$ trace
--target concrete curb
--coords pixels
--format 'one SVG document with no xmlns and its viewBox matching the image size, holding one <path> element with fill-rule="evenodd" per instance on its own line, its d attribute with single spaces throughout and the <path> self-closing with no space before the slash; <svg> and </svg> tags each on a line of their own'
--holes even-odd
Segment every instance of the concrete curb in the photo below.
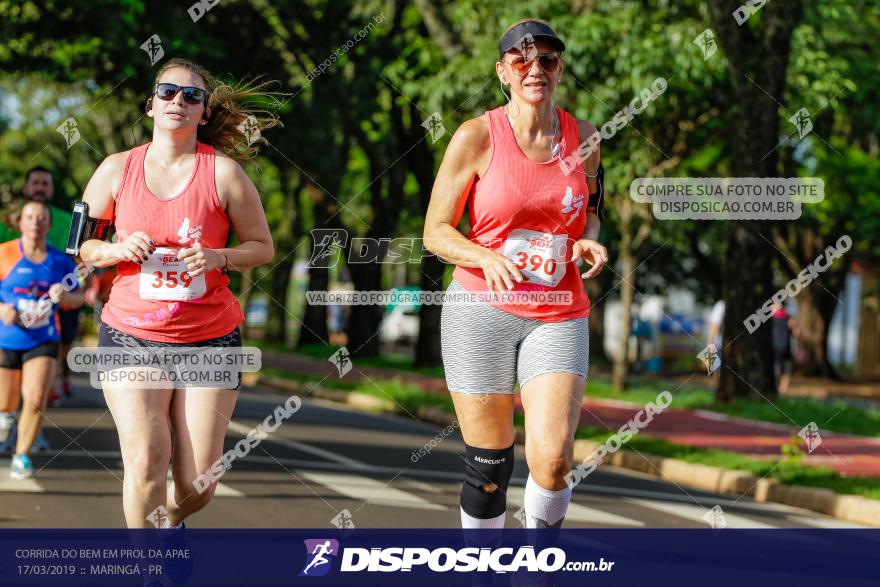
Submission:
<svg viewBox="0 0 880 587">
<path fill-rule="evenodd" d="M 756 501 L 778 503 L 814 511 L 846 521 L 880 528 L 880 501 L 859 496 L 838 494 L 832 490 L 783 484 L 774 479 L 760 478 L 745 471 L 705 465 L 622 449 L 612 454 L 606 454 L 603 461 L 612 465 L 655 476 L 668 481 L 707 491 L 747 495 Z M 358 392 L 324 388 L 277 377 L 260 376 L 253 382 L 288 392 L 343 403 L 354 409 L 367 412 L 401 414 L 402 410 L 394 402 Z M 456 417 L 439 406 L 421 406 L 414 415 L 421 421 L 443 427 L 457 426 Z M 581 439 L 574 442 L 574 460 L 576 464 L 588 460 L 601 443 Z M 525 434 L 518 429 L 516 443 L 525 444 Z"/>
</svg>

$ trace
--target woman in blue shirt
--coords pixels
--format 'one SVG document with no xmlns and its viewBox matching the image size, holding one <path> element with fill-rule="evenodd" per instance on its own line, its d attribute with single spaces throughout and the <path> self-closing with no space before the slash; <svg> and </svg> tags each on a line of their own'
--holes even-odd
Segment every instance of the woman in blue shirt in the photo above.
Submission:
<svg viewBox="0 0 880 587">
<path fill-rule="evenodd" d="M 0 409 L 13 413 L 17 406 L 19 386 L 23 398 L 16 445 L 9 475 L 16 480 L 32 477 L 33 471 L 28 454 L 39 432 L 49 390 L 54 382 L 58 366 L 59 328 L 57 308 L 72 309 L 83 305 L 83 296 L 79 290 L 75 264 L 65 254 L 47 245 L 47 237 L 51 224 L 50 210 L 45 203 L 29 202 L 22 207 L 19 223 L 21 238 L 0 244 Z"/>
</svg>

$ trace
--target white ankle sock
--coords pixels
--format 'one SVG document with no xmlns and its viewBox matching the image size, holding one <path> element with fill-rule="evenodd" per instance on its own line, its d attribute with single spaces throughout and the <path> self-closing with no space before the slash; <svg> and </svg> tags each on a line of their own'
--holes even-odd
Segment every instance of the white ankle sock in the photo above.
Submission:
<svg viewBox="0 0 880 587">
<path fill-rule="evenodd" d="M 500 529 L 504 527 L 506 513 L 503 513 L 495 518 L 483 519 L 472 517 L 460 508 L 462 529 L 478 529 L 482 528 L 495 529 Z"/>
<path fill-rule="evenodd" d="M 569 487 L 556 491 L 546 489 L 537 484 L 529 474 L 524 496 L 524 503 L 526 518 L 526 528 L 535 528 L 558 527 L 564 518 L 571 498 L 571 488 Z"/>
</svg>

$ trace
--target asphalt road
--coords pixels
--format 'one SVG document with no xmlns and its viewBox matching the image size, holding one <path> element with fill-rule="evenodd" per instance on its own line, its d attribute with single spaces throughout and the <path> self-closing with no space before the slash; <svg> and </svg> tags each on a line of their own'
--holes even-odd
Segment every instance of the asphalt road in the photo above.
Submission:
<svg viewBox="0 0 880 587">
<path fill-rule="evenodd" d="M 343 524 L 369 528 L 413 527 L 459 527 L 458 498 L 463 466 L 460 456 L 464 447 L 456 430 L 444 438 L 440 428 L 403 417 L 359 413 L 329 402 L 306 399 L 300 410 L 245 458 L 237 459 L 223 478 L 213 503 L 186 522 L 190 528 L 320 528 Z M 74 398 L 48 412 L 45 434 L 52 449 L 33 455 L 36 477 L 26 481 L 12 481 L 8 475 L 9 454 L 0 454 L 0 527 L 109 528 L 124 526 L 121 492 L 123 474 L 114 422 L 99 392 L 78 383 Z M 719 506 L 728 528 L 856 527 L 806 510 L 754 502 L 745 497 L 707 493 L 605 465 L 576 488 L 565 527 L 655 528 L 710 527 L 705 517 L 714 506 Z M 227 434 L 226 449 L 230 448 L 287 398 L 279 392 L 263 387 L 243 389 Z M 518 460 L 508 498 L 508 527 L 516 527 L 527 471 L 522 446 L 517 449 Z M 420 459 L 416 452 L 435 438 L 440 442 Z"/>
</svg>

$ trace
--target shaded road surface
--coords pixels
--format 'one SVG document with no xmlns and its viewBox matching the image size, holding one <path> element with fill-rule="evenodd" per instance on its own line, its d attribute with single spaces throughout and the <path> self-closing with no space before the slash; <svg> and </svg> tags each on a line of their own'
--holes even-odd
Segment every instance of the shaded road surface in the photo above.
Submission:
<svg viewBox="0 0 880 587">
<path fill-rule="evenodd" d="M 233 467 L 222 479 L 215 501 L 188 521 L 189 527 L 331 527 L 343 518 L 358 527 L 458 527 L 458 497 L 463 466 L 459 456 L 464 447 L 456 431 L 444 439 L 440 428 L 403 417 L 363 414 L 320 400 L 305 400 L 301 409 L 245 458 L 236 459 Z M 9 454 L 0 455 L 0 527 L 122 527 L 123 519 L 121 498 L 122 470 L 115 427 L 100 392 L 79 385 L 74 399 L 60 408 L 50 408 L 46 433 L 52 450 L 34 455 L 35 479 L 15 482 L 8 477 Z M 709 527 L 704 517 L 713 506 L 720 506 L 728 527 L 854 527 L 805 510 L 753 502 L 748 498 L 694 490 L 605 465 L 576 488 L 566 527 Z M 287 398 L 282 394 L 259 386 L 242 391 L 225 443 L 228 450 Z M 513 483 L 508 493 L 508 526 L 518 526 L 517 514 L 527 473 L 523 451 L 519 446 Z M 433 439 L 440 442 L 424 457 L 417 453 Z"/>
</svg>

